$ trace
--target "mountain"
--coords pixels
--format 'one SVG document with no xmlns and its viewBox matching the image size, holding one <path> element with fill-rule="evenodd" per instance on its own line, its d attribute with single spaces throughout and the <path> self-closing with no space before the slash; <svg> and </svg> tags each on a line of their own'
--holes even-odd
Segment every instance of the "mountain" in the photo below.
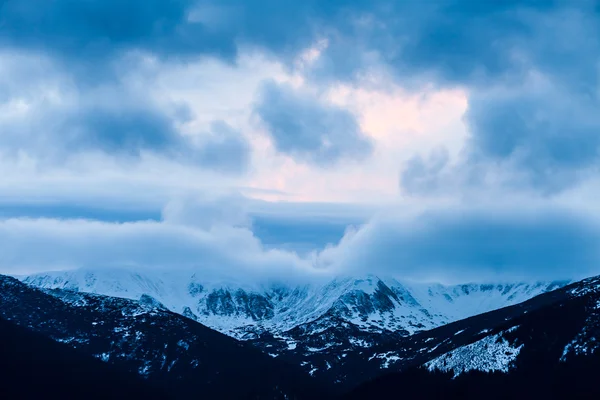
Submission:
<svg viewBox="0 0 600 400">
<path fill-rule="evenodd" d="M 276 282 L 254 283 L 237 281 L 233 279 L 215 280 L 203 279 L 200 274 L 182 271 L 144 272 L 122 269 L 100 269 L 67 271 L 41 274 L 19 278 L 28 285 L 48 289 L 55 288 L 134 299 L 149 295 L 171 310 L 235 338 L 248 341 L 270 355 L 298 365 L 313 376 L 330 376 L 337 364 L 344 364 L 346 355 L 389 342 L 393 343 L 405 337 L 478 314 L 521 302 L 537 295 L 564 285 L 568 282 L 470 284 L 450 286 L 399 281 L 393 278 L 370 275 L 362 277 L 340 277 L 326 281 L 318 280 L 309 283 L 295 284 Z M 344 381 L 343 377 L 336 377 L 334 381 Z"/>
<path fill-rule="evenodd" d="M 0 317 L 30 328 L 128 371 L 138 372 L 151 383 L 183 398 L 201 392 L 205 397 L 256 398 L 315 398 L 319 395 L 327 396 L 317 382 L 328 382 L 330 394 L 346 391 L 349 399 L 401 397 L 406 398 L 583 398 L 600 395 L 594 384 L 594 374 L 600 367 L 600 276 L 564 286 L 564 282 L 525 284 L 465 285 L 453 286 L 409 284 L 370 276 L 363 279 L 339 278 L 328 282 L 302 286 L 256 285 L 195 281 L 184 294 L 176 290 L 185 280 L 175 280 L 173 275 L 165 274 L 161 281 L 130 272 L 137 282 L 144 282 L 144 292 L 128 280 L 112 281 L 88 271 L 74 271 L 84 277 L 83 281 L 51 279 L 49 275 L 24 278 L 24 283 L 6 276 L 0 279 Z M 199 313 L 221 325 L 253 317 L 245 341 L 240 341 L 212 330 L 194 321 Z M 196 296 L 195 308 L 174 314 L 163 301 L 170 296 L 185 300 L 188 296 Z M 103 296 L 81 291 L 108 287 L 135 296 L 139 295 L 139 300 Z M 446 320 L 504 303 L 508 304 L 529 298 L 523 302 L 450 322 Z M 289 363 L 299 364 L 319 380 L 310 380 Z M 61 289 L 37 289 L 34 285 L 58 285 Z M 285 310 L 283 304 L 298 308 L 292 311 Z M 266 309 L 273 311 L 268 315 L 257 312 Z M 282 331 L 286 315 L 289 326 Z M 159 299 L 147 293 L 162 295 Z"/>
<path fill-rule="evenodd" d="M 393 397 L 400 392 L 404 398 L 455 398 L 468 399 L 543 398 L 547 399 L 582 398 L 600 398 L 600 388 L 595 380 L 600 367 L 600 276 L 584 280 L 536 297 L 521 304 L 459 321 L 412 337 L 364 355 L 362 361 L 355 360 L 357 366 L 370 371 L 371 380 L 352 391 L 347 397 L 356 399 Z M 394 362 L 386 371 L 400 371 L 377 377 L 376 364 L 367 369 L 364 362 L 384 357 Z"/>
<path fill-rule="evenodd" d="M 190 319 L 169 311 L 155 299 L 147 295 L 142 296 L 140 300 L 133 300 L 60 290 L 44 290 L 33 288 L 13 278 L 0 275 L 0 317 L 22 327 L 26 328 L 76 349 L 80 352 L 104 361 L 122 370 L 137 374 L 154 385 L 164 389 L 176 398 L 250 398 L 255 399 L 298 398 L 316 398 L 319 391 L 315 382 L 297 368 L 264 354 L 250 344 L 241 342 L 208 328 Z"/>
<path fill-rule="evenodd" d="M 92 392 L 95 398 L 126 399 L 140 399 L 149 400 L 170 398 L 164 392 L 144 382 L 136 375 L 120 371 L 110 365 L 55 341 L 0 318 L 0 399 L 32 399 L 51 398 L 74 399 L 89 398 Z"/>
</svg>

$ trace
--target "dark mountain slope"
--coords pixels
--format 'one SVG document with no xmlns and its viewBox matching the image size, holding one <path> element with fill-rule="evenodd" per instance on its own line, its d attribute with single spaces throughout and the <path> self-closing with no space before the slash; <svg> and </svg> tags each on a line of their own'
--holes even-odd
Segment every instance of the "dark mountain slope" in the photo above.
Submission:
<svg viewBox="0 0 600 400">
<path fill-rule="evenodd" d="M 600 363 L 600 358 L 597 354 L 590 356 L 579 356 L 565 363 L 549 367 L 542 364 L 535 370 L 506 373 L 498 372 L 490 373 L 474 371 L 461 375 L 454 379 L 452 373 L 430 372 L 425 369 L 412 368 L 404 372 L 389 375 L 359 387 L 342 398 L 347 400 L 354 399 L 461 399 L 470 400 L 543 399 L 547 400 L 580 399 L 600 399 L 600 388 L 597 381 Z"/>
<path fill-rule="evenodd" d="M 600 398 L 600 386 L 596 383 L 600 370 L 600 277 L 588 279 L 547 294 L 541 295 L 520 305 L 474 317 L 428 332 L 429 338 L 426 343 L 437 342 L 436 348 L 429 346 L 404 360 L 399 360 L 395 367 L 402 371 L 382 376 L 360 386 L 347 395 L 347 399 L 390 398 L 486 399 L 527 398 L 561 399 Z"/>
<path fill-rule="evenodd" d="M 525 302 L 444 325 L 434 329 L 403 337 L 388 335 L 380 335 L 378 339 L 373 341 L 371 347 L 358 349 L 352 352 L 330 352 L 321 354 L 323 364 L 328 362 L 331 367 L 321 373 L 320 378 L 334 383 L 337 393 L 346 391 L 361 383 L 378 377 L 385 373 L 398 371 L 421 365 L 458 347 L 467 345 L 503 329 L 504 326 L 510 326 L 510 321 L 520 316 L 571 297 L 567 289 L 559 289 L 539 295 Z"/>
<path fill-rule="evenodd" d="M 168 399 L 166 394 L 144 382 L 136 375 L 123 372 L 101 361 L 85 355 L 74 349 L 4 320 L 0 318 L 0 399 L 36 399 L 47 398 L 80 399 L 89 397 L 112 399 Z"/>
<path fill-rule="evenodd" d="M 44 291 L 32 288 L 10 277 L 0 276 L 0 316 L 17 324 L 28 328 L 130 372 L 134 372 L 178 398 L 233 399 L 316 398 L 320 391 L 312 379 L 293 367 L 262 353 L 251 345 L 236 340 L 212 330 L 192 320 L 168 311 L 149 296 L 137 301 L 57 290 Z"/>
</svg>

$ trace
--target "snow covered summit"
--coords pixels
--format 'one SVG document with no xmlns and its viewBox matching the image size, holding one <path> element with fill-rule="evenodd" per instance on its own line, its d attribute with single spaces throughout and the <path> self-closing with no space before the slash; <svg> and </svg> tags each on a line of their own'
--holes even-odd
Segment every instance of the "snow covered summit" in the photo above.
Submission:
<svg viewBox="0 0 600 400">
<path fill-rule="evenodd" d="M 247 282 L 237 282 L 231 279 L 217 280 L 203 279 L 200 273 L 177 271 L 145 272 L 126 269 L 100 269 L 54 272 L 21 277 L 22 282 L 45 289 L 57 288 L 134 299 L 149 296 L 171 310 L 238 339 L 252 339 L 265 332 L 282 335 L 296 327 L 308 324 L 333 316 L 349 323 L 366 332 L 392 331 L 407 335 L 471 316 L 521 302 L 546 291 L 562 286 L 567 282 L 552 282 L 446 285 L 401 282 L 393 278 L 370 275 L 362 277 L 341 277 L 326 281 L 318 281 L 308 284 L 294 284 Z"/>
</svg>

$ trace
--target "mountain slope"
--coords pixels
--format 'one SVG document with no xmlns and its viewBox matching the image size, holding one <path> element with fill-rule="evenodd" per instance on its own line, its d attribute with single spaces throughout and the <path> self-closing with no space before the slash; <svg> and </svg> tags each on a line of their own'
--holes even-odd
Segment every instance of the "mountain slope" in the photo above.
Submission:
<svg viewBox="0 0 600 400">
<path fill-rule="evenodd" d="M 315 281 L 309 284 L 256 283 L 240 282 L 230 279 L 218 281 L 201 279 L 200 275 L 182 271 L 144 273 L 123 269 L 81 270 L 40 274 L 21 278 L 28 285 L 45 288 L 56 288 L 136 299 L 146 295 L 151 295 L 171 310 L 198 321 L 225 334 L 248 341 L 272 356 L 300 366 L 311 375 L 330 379 L 338 364 L 345 364 L 347 355 L 389 342 L 395 342 L 404 337 L 474 315 L 526 300 L 536 295 L 566 284 L 566 282 L 546 282 L 499 284 L 471 284 L 450 286 L 401 282 L 391 278 L 382 278 L 371 275 L 362 278 L 341 277 L 327 281 Z M 344 377 L 336 376 L 333 381 L 343 381 Z"/>
<path fill-rule="evenodd" d="M 0 318 L 0 399 L 37 399 L 50 397 L 68 399 L 88 398 L 92 393 L 98 398 L 125 399 L 168 399 L 167 395 L 141 380 L 138 376 L 120 371 L 101 361 L 81 353 L 64 344 L 59 343 Z"/>
<path fill-rule="evenodd" d="M 395 360 L 391 368 L 402 371 L 377 378 L 352 391 L 348 398 L 367 398 L 392 397 L 401 391 L 404 398 L 499 398 L 600 398 L 600 390 L 595 380 L 600 362 L 600 277 L 584 280 L 553 292 L 538 296 L 522 304 L 460 321 L 419 335 L 407 341 L 376 350 L 370 357 L 374 359 L 383 354 Z"/>
<path fill-rule="evenodd" d="M 221 334 L 191 320 L 169 311 L 149 296 L 145 296 L 139 301 L 58 290 L 44 291 L 32 288 L 12 278 L 0 276 L 0 317 L 49 337 L 116 366 L 124 370 L 137 373 L 154 384 L 166 389 L 177 397 L 197 397 L 200 393 L 202 398 L 316 398 L 315 384 L 299 370 L 263 354 L 252 346 Z"/>
</svg>

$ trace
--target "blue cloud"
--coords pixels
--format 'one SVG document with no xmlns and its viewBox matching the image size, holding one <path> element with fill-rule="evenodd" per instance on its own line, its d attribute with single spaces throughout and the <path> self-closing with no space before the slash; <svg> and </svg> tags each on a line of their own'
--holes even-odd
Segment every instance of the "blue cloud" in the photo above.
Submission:
<svg viewBox="0 0 600 400">
<path fill-rule="evenodd" d="M 246 171 L 250 161 L 250 145 L 243 135 L 222 121 L 214 121 L 209 130 L 192 136 L 183 136 L 175 126 L 179 119 L 140 101 L 135 101 L 133 106 L 125 102 L 108 107 L 95 103 L 78 105 L 74 108 L 38 110 L 35 121 L 23 120 L 13 121 L 2 126 L 4 134 L 0 141 L 2 147 L 0 154 L 16 156 L 21 152 L 41 161 L 60 164 L 72 157 L 87 152 L 100 152 L 118 159 L 136 161 L 146 153 L 157 155 L 183 164 L 194 165 L 224 173 L 238 174 Z"/>
<path fill-rule="evenodd" d="M 211 130 L 204 134 L 201 141 L 194 153 L 191 157 L 200 165 L 225 173 L 242 173 L 246 171 L 249 166 L 251 149 L 247 139 L 239 132 L 223 121 L 216 121 L 211 124 Z"/>
<path fill-rule="evenodd" d="M 111 0 L 88 0 L 84 1 L 60 0 L 49 2 L 41 0 L 9 0 L 4 2 L 0 12 L 0 23 L 3 29 L 1 44 L 23 48 L 30 48 L 54 53 L 71 58 L 89 58 L 96 59 L 112 55 L 116 52 L 132 49 L 139 49 L 164 54 L 181 55 L 208 52 L 226 55 L 236 53 L 230 37 L 221 38 L 219 33 L 210 32 L 200 23 L 190 22 L 188 16 L 196 1 L 190 0 L 177 0 L 166 2 L 159 0 L 135 0 L 126 2 Z"/>
<path fill-rule="evenodd" d="M 475 95 L 471 97 L 467 120 L 473 135 L 469 144 L 470 161 L 475 163 L 481 160 L 508 161 L 515 168 L 526 176 L 529 184 L 547 192 L 551 192 L 571 186 L 590 173 L 594 173 L 600 166 L 600 116 L 595 112 L 600 106 L 599 99 L 583 98 L 574 93 L 565 93 L 561 91 L 544 91 L 540 93 L 525 89 L 507 95 L 487 94 Z"/>
<path fill-rule="evenodd" d="M 307 75 L 310 79 L 327 81 L 353 80 L 372 67 L 381 67 L 405 87 L 418 87 L 425 82 L 438 86 L 466 88 L 470 107 L 465 119 L 472 135 L 465 150 L 465 160 L 454 169 L 445 153 L 409 160 L 400 181 L 407 192 L 439 194 L 440 189 L 462 192 L 484 180 L 487 167 L 504 168 L 502 179 L 552 194 L 577 183 L 580 178 L 598 173 L 600 146 L 599 88 L 600 32 L 599 9 L 595 2 L 547 1 L 474 1 L 442 0 L 437 2 L 237 0 L 212 1 L 110 0 L 5 0 L 0 9 L 0 48 L 40 55 L 61 74 L 72 77 L 77 93 L 73 109 L 55 109 L 47 104 L 30 104 L 27 120 L 2 120 L 1 152 L 62 161 L 88 150 L 134 160 L 147 153 L 228 173 L 244 173 L 249 162 L 249 147 L 242 133 L 219 121 L 207 131 L 184 137 L 177 128 L 179 118 L 139 97 L 122 99 L 118 88 L 111 96 L 112 109 L 91 97 L 100 80 L 108 77 L 120 84 L 119 75 L 139 67 L 122 56 L 139 51 L 179 62 L 206 54 L 234 62 L 241 45 L 265 50 L 291 68 L 298 52 L 325 37 L 329 44 Z M 371 268 L 426 277 L 431 275 L 468 277 L 474 271 L 481 274 L 580 275 L 593 270 L 600 260 L 596 249 L 599 227 L 582 216 L 551 210 L 544 213 L 504 212 L 493 218 L 494 208 L 477 212 L 462 209 L 424 214 L 402 225 L 403 221 L 373 222 L 322 255 L 334 254 L 333 261 L 362 271 Z M 205 236 L 200 247 L 186 229 L 158 222 L 136 225 L 86 224 L 55 239 L 56 228 L 68 230 L 70 226 L 54 220 L 38 238 L 39 225 L 21 220 L 0 224 L 8 262 L 30 257 L 25 264 L 38 265 L 48 257 L 26 251 L 33 245 L 45 243 L 48 254 L 58 249 L 52 265 L 93 263 L 86 249 L 100 262 L 154 264 L 176 261 L 188 265 L 214 249 L 214 243 Z M 277 149 L 301 161 L 326 166 L 344 159 L 365 158 L 374 148 L 351 113 L 284 85 L 266 82 L 255 110 L 267 129 Z M 340 234 L 341 225 L 318 226 L 262 221 L 255 226 L 269 246 L 330 242 Z M 28 59 L 28 69 L 1 82 L 0 101 L 6 102 L 38 91 L 28 71 L 43 74 L 46 68 L 35 69 Z M 263 257 L 261 245 L 247 230 L 235 231 L 257 258 Z M 232 256 L 229 238 L 223 238 L 213 263 L 219 267 Z M 90 229 L 94 235 L 80 247 L 70 244 Z M 90 211 L 65 210 L 48 212 L 76 216 Z M 22 238 L 14 238 L 14 232 L 22 224 L 28 225 Z M 115 246 L 113 229 L 126 241 Z M 107 248 L 115 247 L 121 252 L 112 260 Z M 98 218 L 127 218 L 93 213 Z M 149 229 L 155 239 L 143 240 Z M 465 175 L 449 182 L 450 175 Z"/>
<path fill-rule="evenodd" d="M 330 77 L 349 76 L 365 67 L 360 52 L 376 52 L 379 60 L 390 66 L 401 76 L 409 74 L 434 73 L 438 79 L 453 83 L 499 77 L 511 72 L 524 73 L 530 64 L 551 66 L 556 71 L 571 72 L 585 69 L 594 75 L 592 66 L 580 64 L 575 67 L 568 60 L 573 56 L 579 58 L 598 48 L 594 40 L 579 42 L 580 46 L 556 46 L 560 33 L 552 26 L 563 20 L 562 28 L 573 28 L 569 21 L 581 18 L 582 26 L 594 33 L 598 10 L 592 2 L 573 2 L 554 0 L 479 2 L 464 0 L 446 0 L 434 2 L 406 2 L 350 0 L 317 1 L 263 0 L 242 1 L 238 0 L 211 1 L 179 0 L 166 2 L 159 0 L 132 0 L 125 3 L 114 0 L 89 0 L 81 2 L 70 0 L 6 0 L 0 10 L 0 20 L 3 30 L 0 45 L 53 53 L 82 61 L 108 57 L 129 50 L 141 50 L 172 58 L 210 54 L 234 61 L 240 43 L 263 47 L 289 62 L 302 49 L 313 44 L 315 40 L 324 37 L 331 41 L 322 59 Z"/>
<path fill-rule="evenodd" d="M 348 111 L 334 105 L 327 104 L 310 95 L 295 90 L 290 86 L 269 81 L 264 83 L 259 101 L 255 108 L 255 112 L 260 116 L 273 140 L 277 150 L 290 155 L 300 160 L 322 165 L 326 165 L 337 162 L 344 158 L 362 158 L 370 154 L 372 147 L 370 140 L 363 134 L 358 123 L 353 115 Z"/>
<path fill-rule="evenodd" d="M 99 150 L 111 154 L 123 154 L 135 156 L 139 156 L 142 151 L 170 152 L 179 148 L 183 145 L 181 136 L 176 131 L 170 118 L 160 113 L 150 109 L 122 109 L 110 110 L 98 108 L 74 111 L 63 123 L 61 131 L 63 136 L 61 141 L 66 151 Z"/>
<path fill-rule="evenodd" d="M 439 176 L 447 165 L 449 160 L 449 155 L 447 149 L 443 148 L 438 148 L 433 151 L 426 160 L 420 155 L 412 157 L 405 165 L 400 177 L 400 184 L 404 190 L 410 193 L 430 193 L 438 191 L 440 187 Z"/>
<path fill-rule="evenodd" d="M 590 63 L 572 63 L 574 59 L 591 61 L 598 48 L 597 40 L 586 40 L 579 46 L 569 46 L 570 40 L 580 37 L 593 37 L 597 31 L 599 14 L 591 2 L 573 2 L 554 0 L 479 2 L 464 0 L 444 0 L 428 2 L 397 2 L 375 1 L 368 8 L 356 7 L 348 14 L 354 17 L 342 22 L 331 17 L 326 35 L 330 44 L 314 67 L 313 76 L 329 79 L 353 79 L 373 62 L 383 63 L 404 85 L 412 85 L 416 77 L 419 84 L 435 82 L 440 85 L 488 85 L 493 81 L 522 79 L 532 66 L 543 66 L 544 71 L 566 77 L 576 72 L 575 80 L 583 73 L 592 79 L 596 74 Z"/>
<path fill-rule="evenodd" d="M 252 229 L 253 233 L 267 249 L 281 249 L 295 252 L 302 256 L 305 256 L 314 251 L 320 250 L 329 245 L 335 245 L 341 240 L 349 226 L 356 225 L 361 225 L 367 221 L 356 218 L 347 218 L 342 220 L 327 218 L 276 218 L 258 215 L 253 217 Z"/>
<path fill-rule="evenodd" d="M 387 213 L 344 239 L 339 246 L 325 251 L 321 254 L 319 262 L 324 266 L 348 272 L 368 271 L 373 273 L 392 274 L 406 278 L 461 282 L 473 280 L 505 279 L 547 279 L 584 277 L 598 272 L 600 258 L 597 243 L 600 238 L 600 226 L 595 218 L 563 209 L 548 207 L 538 207 L 534 210 L 522 206 L 518 209 L 493 207 L 483 208 L 463 206 L 459 208 L 434 209 L 414 215 L 401 217 Z"/>
<path fill-rule="evenodd" d="M 51 52 L 63 57 L 84 61 L 105 59 L 127 50 L 141 50 L 172 58 L 212 54 L 228 60 L 234 60 L 240 43 L 248 43 L 261 46 L 279 54 L 292 53 L 312 42 L 317 32 L 313 24 L 327 24 L 346 8 L 354 9 L 359 4 L 367 4 L 363 1 L 337 1 L 322 2 L 313 0 L 304 2 L 263 0 L 259 1 L 216 1 L 176 0 L 167 2 L 160 0 L 133 0 L 125 2 L 117 0 L 57 0 L 50 2 L 39 0 L 5 0 L 0 11 L 0 25 L 3 31 L 0 45 Z M 87 67 L 94 67 L 92 62 Z"/>
<path fill-rule="evenodd" d="M 63 202 L 55 201 L 47 203 L 38 202 L 34 203 L 2 203 L 0 206 L 0 219 L 31 218 L 60 219 L 58 220 L 79 219 L 96 220 L 106 222 L 116 222 L 118 223 L 140 221 L 160 221 L 161 217 L 161 212 L 160 208 L 153 209 L 142 204 L 137 203 L 135 207 L 126 207 L 115 204 L 109 204 L 104 206 L 89 204 L 79 204 L 71 202 Z"/>
</svg>

